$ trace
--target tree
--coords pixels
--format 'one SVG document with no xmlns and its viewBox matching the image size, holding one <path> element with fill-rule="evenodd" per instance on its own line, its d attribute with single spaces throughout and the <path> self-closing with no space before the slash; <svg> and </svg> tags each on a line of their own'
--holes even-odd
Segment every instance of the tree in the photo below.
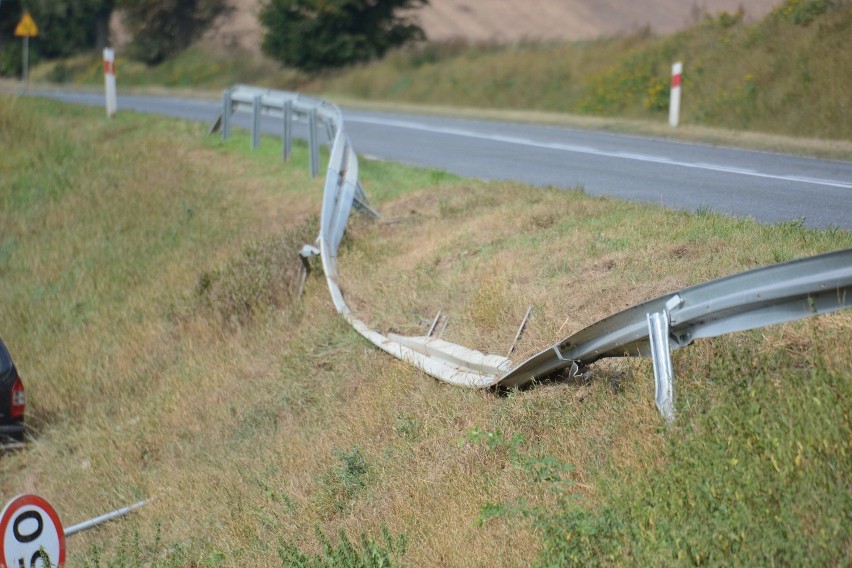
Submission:
<svg viewBox="0 0 852 568">
<path fill-rule="evenodd" d="M 286 65 L 310 72 L 380 58 L 390 49 L 411 41 L 426 39 L 423 31 L 410 17 L 410 10 L 427 4 L 429 0 L 269 0 L 260 12 L 260 21 L 267 30 L 261 47 L 266 54 Z M 409 10 L 409 15 L 399 15 L 403 10 Z"/>
<path fill-rule="evenodd" d="M 149 64 L 157 64 L 183 50 L 202 34 L 217 17 L 228 10 L 226 0 L 119 0 L 119 7 L 123 9 L 123 19 L 133 37 L 128 48 L 132 57 Z"/>
<path fill-rule="evenodd" d="M 16 75 L 20 73 L 20 43 L 13 35 L 13 30 L 25 10 L 29 11 L 39 27 L 39 37 L 30 43 L 31 63 L 41 58 L 56 58 L 65 57 L 86 51 L 94 51 L 105 46 L 109 18 L 114 6 L 114 0 L 1 0 L 0 5 L 0 74 Z"/>
</svg>

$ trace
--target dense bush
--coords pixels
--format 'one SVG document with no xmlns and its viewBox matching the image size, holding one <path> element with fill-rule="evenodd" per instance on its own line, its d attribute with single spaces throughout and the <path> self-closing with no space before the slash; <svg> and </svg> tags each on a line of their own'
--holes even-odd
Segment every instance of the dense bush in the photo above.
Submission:
<svg viewBox="0 0 852 568">
<path fill-rule="evenodd" d="M 380 58 L 391 48 L 400 46 L 413 40 L 424 39 L 423 30 L 407 17 L 399 15 L 399 11 L 414 8 L 426 4 L 428 0 L 389 0 L 381 2 L 370 0 L 272 0 L 264 6 L 259 19 L 267 30 L 263 42 L 264 52 L 286 65 L 310 72 L 314 72 L 327 68 L 339 67 L 356 62 Z"/>
<path fill-rule="evenodd" d="M 93 51 L 104 46 L 106 42 L 109 17 L 113 9 L 114 0 L 34 0 L 23 4 L 18 2 L 0 2 L 0 75 L 20 75 L 22 63 L 20 39 L 13 36 L 14 29 L 21 18 L 23 9 L 29 10 L 39 29 L 39 35 L 30 42 L 30 60 L 31 64 L 42 58 L 65 57 L 89 50 Z"/>
<path fill-rule="evenodd" d="M 121 0 L 121 7 L 124 11 L 124 20 L 133 36 L 130 48 L 132 57 L 149 64 L 157 64 L 185 49 L 206 30 L 213 20 L 227 10 L 226 0 L 193 0 L 187 1 L 165 0 Z"/>
<path fill-rule="evenodd" d="M 303 244 L 313 241 L 317 231 L 317 220 L 313 218 L 284 233 L 250 245 L 238 256 L 217 271 L 201 273 L 196 288 L 196 306 L 216 315 L 225 325 L 232 326 L 250 321 L 252 317 L 271 307 L 280 307 L 287 304 L 298 291 L 301 263 L 298 253 Z"/>
</svg>

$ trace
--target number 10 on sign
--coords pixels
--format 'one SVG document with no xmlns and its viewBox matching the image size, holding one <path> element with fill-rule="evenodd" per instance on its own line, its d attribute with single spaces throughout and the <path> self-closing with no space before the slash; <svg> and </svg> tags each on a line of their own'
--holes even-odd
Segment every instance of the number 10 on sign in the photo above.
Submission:
<svg viewBox="0 0 852 568">
<path fill-rule="evenodd" d="M 45 568 L 65 565 L 65 538 L 61 523 L 55 510 L 46 500 L 35 495 L 22 495 L 15 498 L 5 507 L 0 515 L 0 568 Z"/>
</svg>

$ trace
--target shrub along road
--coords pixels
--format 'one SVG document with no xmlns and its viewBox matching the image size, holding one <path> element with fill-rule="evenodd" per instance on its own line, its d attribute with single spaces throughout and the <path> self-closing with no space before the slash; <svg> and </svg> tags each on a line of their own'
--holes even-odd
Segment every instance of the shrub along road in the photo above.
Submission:
<svg viewBox="0 0 852 568">
<path fill-rule="evenodd" d="M 806 226 L 821 228 L 834 226 L 852 230 L 852 162 L 813 159 L 773 153 L 749 151 L 578 129 L 459 119 L 442 117 L 347 110 L 344 114 L 348 132 L 358 153 L 408 164 L 442 169 L 464 176 L 487 179 L 515 180 L 536 185 L 569 188 L 582 186 L 588 193 L 661 204 L 674 209 L 715 211 L 770 223 L 803 219 Z M 118 108 L 212 122 L 221 106 L 214 101 L 152 96 L 121 96 Z M 68 102 L 97 105 L 103 104 L 101 95 L 65 91 L 39 93 Z M 280 133 L 279 120 L 264 119 L 262 129 L 269 134 Z M 248 128 L 250 116 L 243 114 L 233 118 L 236 125 Z"/>
</svg>

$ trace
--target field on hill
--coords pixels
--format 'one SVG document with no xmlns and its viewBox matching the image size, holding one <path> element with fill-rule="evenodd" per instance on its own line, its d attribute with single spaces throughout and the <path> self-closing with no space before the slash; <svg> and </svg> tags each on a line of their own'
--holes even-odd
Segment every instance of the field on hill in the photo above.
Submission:
<svg viewBox="0 0 852 568">
<path fill-rule="evenodd" d="M 407 565 L 721 564 L 843 564 L 852 561 L 850 409 L 852 405 L 852 311 L 710 340 L 674 353 L 678 420 L 667 428 L 654 408 L 651 362 L 619 360 L 594 365 L 590 383 L 556 383 L 502 396 L 445 386 L 368 345 L 336 316 L 317 265 L 300 297 L 295 297 L 296 249 L 315 236 L 322 181 L 306 177 L 307 148 L 297 145 L 292 164 L 285 165 L 271 140 L 251 154 L 245 132 L 226 142 L 204 136 L 205 126 L 126 112 L 106 122 L 100 110 L 4 96 L 0 102 L 0 331 L 26 381 L 31 439 L 24 450 L 0 456 L 0 494 L 4 500 L 23 492 L 36 492 L 52 502 L 67 525 L 143 498 L 152 501 L 127 519 L 69 539 L 71 566 L 138 566 L 358 565 L 356 558 Z M 679 212 L 565 191 L 459 179 L 445 173 L 364 160 L 361 179 L 382 219 L 353 218 L 340 253 L 342 285 L 355 312 L 376 327 L 415 333 L 441 308 L 450 318 L 444 337 L 476 348 L 504 353 L 528 305 L 535 311 L 520 351 L 529 351 L 635 302 L 714 277 L 811 254 L 852 247 L 852 234 L 837 230 L 815 231 L 793 221 L 770 226 L 708 214 Z"/>
<path fill-rule="evenodd" d="M 714 16 L 724 11 L 733 13 L 742 8 L 750 20 L 764 17 L 779 0 L 710 0 L 687 2 L 672 0 L 637 0 L 620 3 L 585 0 L 527 0 L 523 3 L 512 0 L 431 0 L 428 4 L 418 9 L 412 14 L 423 28 L 429 41 L 440 42 L 496 43 L 586 40 L 601 37 L 633 33 L 646 28 L 655 33 L 669 33 L 694 25 L 707 13 Z M 208 34 L 208 38 L 223 45 L 237 46 L 252 52 L 259 52 L 263 30 L 257 19 L 261 4 L 259 0 L 230 0 L 232 12 L 221 19 Z"/>
</svg>

